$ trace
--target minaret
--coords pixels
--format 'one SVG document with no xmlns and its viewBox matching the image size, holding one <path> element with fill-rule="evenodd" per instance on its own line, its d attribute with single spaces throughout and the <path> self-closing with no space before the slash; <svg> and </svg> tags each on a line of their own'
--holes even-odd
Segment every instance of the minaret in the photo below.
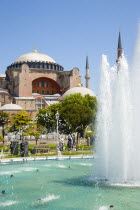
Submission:
<svg viewBox="0 0 140 210">
<path fill-rule="evenodd" d="M 86 77 L 85 75 L 86 83 L 86 88 L 90 88 L 90 80 L 89 69 L 88 56 L 86 56 Z"/>
<path fill-rule="evenodd" d="M 120 30 L 119 32 L 118 45 L 117 54 L 117 58 L 116 62 L 118 62 L 118 59 L 122 57 L 123 49 L 122 48 L 121 37 Z"/>
</svg>

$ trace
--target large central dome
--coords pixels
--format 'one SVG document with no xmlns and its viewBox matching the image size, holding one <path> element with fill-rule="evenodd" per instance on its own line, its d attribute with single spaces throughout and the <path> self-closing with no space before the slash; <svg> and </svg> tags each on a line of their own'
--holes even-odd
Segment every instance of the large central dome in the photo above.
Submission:
<svg viewBox="0 0 140 210">
<path fill-rule="evenodd" d="M 45 54 L 40 53 L 35 50 L 33 51 L 35 52 L 28 53 L 21 56 L 15 61 L 15 63 L 24 62 L 45 62 L 56 63 L 53 58 L 52 58 Z"/>
</svg>

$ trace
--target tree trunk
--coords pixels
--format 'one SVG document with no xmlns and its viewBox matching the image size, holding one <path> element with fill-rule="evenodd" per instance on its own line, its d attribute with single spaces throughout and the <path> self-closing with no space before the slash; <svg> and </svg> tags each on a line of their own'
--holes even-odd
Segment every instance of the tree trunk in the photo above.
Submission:
<svg viewBox="0 0 140 210">
<path fill-rule="evenodd" d="M 78 138 L 79 140 L 79 133 L 77 133 L 77 145 L 79 143 Z"/>
<path fill-rule="evenodd" d="M 3 145 L 4 143 L 4 124 L 2 127 L 2 131 L 3 141 Z"/>
</svg>

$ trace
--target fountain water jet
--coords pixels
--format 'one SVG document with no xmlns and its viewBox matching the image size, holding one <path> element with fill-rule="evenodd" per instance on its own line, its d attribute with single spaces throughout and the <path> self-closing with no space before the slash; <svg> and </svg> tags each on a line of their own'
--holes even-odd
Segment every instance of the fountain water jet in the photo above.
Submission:
<svg viewBox="0 0 140 210">
<path fill-rule="evenodd" d="M 140 161 L 140 150 L 139 152 L 140 144 L 140 96 L 139 98 L 140 92 L 140 24 L 139 22 L 138 31 L 138 35 L 136 41 L 135 49 L 134 54 L 132 65 L 132 92 L 133 112 L 133 136 L 132 138 L 134 143 L 133 146 L 133 154 L 132 154 L 134 165 L 132 169 L 133 171 L 133 175 L 135 180 L 140 180 L 140 169 L 138 169 L 138 168 Z"/>
<path fill-rule="evenodd" d="M 103 55 L 102 58 L 101 72 L 100 93 L 98 99 L 98 103 L 99 107 L 97 117 L 97 124 L 96 147 L 95 174 L 98 179 L 107 180 L 112 183 L 127 183 L 132 181 L 133 177 L 131 156 L 132 154 L 132 109 L 130 97 L 131 95 L 127 61 L 124 56 L 124 55 L 119 59 L 116 67 L 112 68 L 108 64 L 106 56 Z"/>
</svg>

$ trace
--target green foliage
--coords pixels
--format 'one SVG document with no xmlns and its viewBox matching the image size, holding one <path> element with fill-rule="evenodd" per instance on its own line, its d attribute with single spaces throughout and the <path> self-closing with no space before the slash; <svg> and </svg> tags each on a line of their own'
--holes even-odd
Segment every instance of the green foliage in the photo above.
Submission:
<svg viewBox="0 0 140 210">
<path fill-rule="evenodd" d="M 56 130 L 56 116 L 55 116 L 58 110 L 59 110 L 60 104 L 59 102 L 58 104 L 54 104 L 49 107 L 47 108 L 49 109 L 42 108 L 44 109 L 40 109 L 36 116 L 37 124 L 37 125 L 39 129 L 41 125 L 42 126 L 46 128 L 48 132 L 52 132 Z"/>
<path fill-rule="evenodd" d="M 88 146 L 84 144 L 79 144 L 78 146 L 77 144 L 77 149 L 80 150 L 90 150 L 94 147 L 92 146 Z"/>
<path fill-rule="evenodd" d="M 30 136 L 34 136 L 36 141 L 36 146 L 37 144 L 37 142 L 39 138 L 41 133 L 38 131 L 32 131 L 28 133 Z"/>
<path fill-rule="evenodd" d="M 56 149 L 56 144 L 49 144 L 49 148 L 53 150 Z"/>
<path fill-rule="evenodd" d="M 92 153 L 89 151 L 74 151 L 70 150 L 72 151 L 66 151 L 62 152 L 62 155 L 88 155 Z"/>
<path fill-rule="evenodd" d="M 80 93 L 76 93 L 71 95 L 67 97 L 61 102 L 57 104 L 54 104 L 48 107 L 48 109 L 40 109 L 37 115 L 36 116 L 37 122 L 37 126 L 43 126 L 47 128 L 48 132 L 56 131 L 56 122 L 57 124 L 56 116 L 57 110 L 59 114 L 59 133 L 70 134 L 77 132 L 81 134 L 81 136 L 84 132 L 85 128 L 91 124 L 93 125 L 92 127 L 94 128 L 97 106 L 96 98 L 89 95 L 87 95 L 83 97 Z"/>
<path fill-rule="evenodd" d="M 40 131 L 41 134 L 47 134 L 48 132 L 47 133 L 47 128 L 45 126 L 39 125 L 38 126 L 37 130 Z"/>
<path fill-rule="evenodd" d="M 3 152 L 7 152 L 11 149 L 10 148 L 9 146 L 0 146 L 0 153 L 3 149 Z"/>
<path fill-rule="evenodd" d="M 29 152 L 30 151 L 36 147 L 33 145 L 29 145 L 28 148 Z"/>
<path fill-rule="evenodd" d="M 4 139 L 2 135 L 0 135 L 0 141 L 4 141 Z"/>
<path fill-rule="evenodd" d="M 0 126 L 3 126 L 8 123 L 9 118 L 9 114 L 8 114 L 4 112 L 0 112 Z"/>
<path fill-rule="evenodd" d="M 33 136 L 36 138 L 34 139 L 39 139 L 41 133 L 38 131 L 30 131 L 32 132 L 28 132 L 28 135 Z"/>
<path fill-rule="evenodd" d="M 67 133 L 72 133 L 77 132 L 81 134 L 83 134 L 84 131 L 87 126 L 92 123 L 94 124 L 96 115 L 97 105 L 96 98 L 89 95 L 87 95 L 83 97 L 80 93 L 75 93 L 77 94 L 73 94 L 65 98 L 61 105 L 60 115 L 61 117 L 66 123 L 65 127 L 67 127 L 67 129 L 64 129 L 64 133 L 69 134 Z"/>
<path fill-rule="evenodd" d="M 85 138 L 91 137 L 95 134 L 91 131 L 87 131 L 85 134 Z"/>
<path fill-rule="evenodd" d="M 15 133 L 21 132 L 22 136 L 23 135 L 29 131 L 29 130 L 34 128 L 33 123 L 30 117 L 29 117 L 27 112 L 23 110 L 21 111 L 19 111 L 21 112 L 13 116 L 12 121 L 12 126 L 9 127 L 9 132 L 17 132 Z"/>
</svg>

